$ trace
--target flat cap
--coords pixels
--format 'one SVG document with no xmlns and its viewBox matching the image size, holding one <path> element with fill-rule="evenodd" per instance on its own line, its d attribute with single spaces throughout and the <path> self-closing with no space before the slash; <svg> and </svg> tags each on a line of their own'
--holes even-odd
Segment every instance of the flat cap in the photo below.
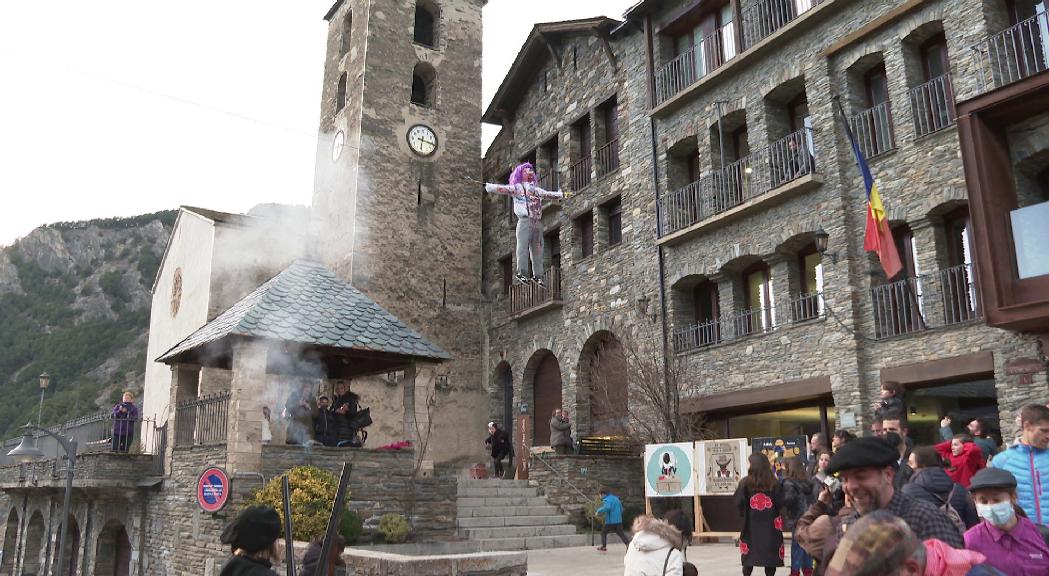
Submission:
<svg viewBox="0 0 1049 576">
<path fill-rule="evenodd" d="M 841 471 L 867 467 L 879 467 L 892 466 L 897 467 L 900 456 L 898 449 L 892 446 L 881 438 L 873 437 L 863 437 L 844 444 L 833 456 L 827 470 L 827 474 L 834 474 Z"/>
<path fill-rule="evenodd" d="M 266 506 L 250 506 L 242 511 L 235 520 L 226 526 L 221 536 L 221 543 L 230 545 L 234 549 L 242 549 L 248 552 L 257 552 L 271 546 L 273 542 L 279 538 L 281 529 L 281 521 L 277 512 L 274 508 Z"/>
<path fill-rule="evenodd" d="M 989 467 L 981 470 L 972 477 L 969 488 L 970 492 L 982 489 L 992 488 L 999 489 L 1015 489 L 1017 486 L 1017 480 L 1013 474 L 1005 470 L 993 467 Z"/>
</svg>

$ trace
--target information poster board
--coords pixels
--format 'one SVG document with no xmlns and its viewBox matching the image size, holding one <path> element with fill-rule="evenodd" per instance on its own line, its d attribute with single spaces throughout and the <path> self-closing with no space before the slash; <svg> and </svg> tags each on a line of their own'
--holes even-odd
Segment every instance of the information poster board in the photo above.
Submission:
<svg viewBox="0 0 1049 576">
<path fill-rule="evenodd" d="M 774 472 L 779 479 L 783 478 L 785 463 L 786 458 L 799 457 L 807 462 L 808 456 L 808 437 L 804 435 L 796 436 L 789 436 L 754 438 L 751 442 L 753 453 L 760 453 L 766 456 L 769 460 Z"/>
<path fill-rule="evenodd" d="M 645 463 L 646 497 L 690 497 L 695 495 L 695 486 L 694 445 L 690 442 L 667 444 L 651 444 L 645 446 Z"/>
<path fill-rule="evenodd" d="M 739 481 L 748 473 L 748 465 L 747 458 L 750 453 L 748 449 L 748 438 L 707 441 L 696 442 L 695 459 L 697 463 L 698 481 L 697 494 L 702 495 L 730 495 L 734 493 Z"/>
</svg>

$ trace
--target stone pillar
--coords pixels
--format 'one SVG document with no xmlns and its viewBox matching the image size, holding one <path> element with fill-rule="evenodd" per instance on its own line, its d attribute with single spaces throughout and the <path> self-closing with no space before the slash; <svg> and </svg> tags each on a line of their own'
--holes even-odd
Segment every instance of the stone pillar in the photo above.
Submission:
<svg viewBox="0 0 1049 576">
<path fill-rule="evenodd" d="M 261 469 L 261 437 L 263 417 L 262 409 L 263 399 L 262 391 L 265 386 L 266 380 L 267 346 L 257 340 L 234 343 L 232 363 L 231 395 L 228 408 L 227 435 L 227 470 L 230 474 L 245 473 L 258 473 Z"/>
<path fill-rule="evenodd" d="M 790 302 L 795 293 L 791 289 L 791 278 L 790 262 L 782 255 L 776 254 L 765 259 L 769 267 L 770 279 L 770 287 L 772 294 L 772 305 L 771 316 L 775 327 L 791 323 L 791 310 Z"/>
<path fill-rule="evenodd" d="M 728 318 L 731 318 L 736 311 L 736 304 L 744 301 L 742 291 L 737 294 L 737 288 L 742 282 L 736 282 L 733 275 L 718 273 L 710 276 L 710 281 L 715 283 L 718 289 L 720 334 L 721 338 L 732 338 L 736 336 L 734 323 L 724 321 Z"/>
<path fill-rule="evenodd" d="M 432 439 L 432 416 L 431 409 L 435 407 L 436 399 L 435 387 L 436 373 L 436 365 L 425 363 L 414 363 L 405 369 L 405 376 L 403 382 L 403 400 L 404 412 L 403 416 L 404 436 L 412 441 L 417 464 L 422 462 L 422 468 L 432 468 L 432 461 L 428 460 L 429 443 Z"/>
<path fill-rule="evenodd" d="M 170 471 L 174 449 L 179 432 L 178 428 L 177 407 L 181 402 L 198 398 L 200 372 L 201 366 L 182 364 L 177 364 L 170 367 L 172 380 L 170 388 L 170 394 L 166 436 L 167 443 L 165 451 L 165 471 Z M 189 439 L 193 437 L 194 432 L 192 428 L 183 432 Z M 192 423 L 184 424 L 191 427 Z"/>
<path fill-rule="evenodd" d="M 219 368 L 203 367 L 200 371 L 199 396 L 207 396 L 229 390 L 232 377 L 231 371 Z"/>
</svg>

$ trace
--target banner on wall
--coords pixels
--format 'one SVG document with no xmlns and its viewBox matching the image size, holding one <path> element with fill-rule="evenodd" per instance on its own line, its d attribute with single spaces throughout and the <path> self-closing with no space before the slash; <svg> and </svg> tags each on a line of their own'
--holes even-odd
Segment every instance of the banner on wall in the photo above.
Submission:
<svg viewBox="0 0 1049 576">
<path fill-rule="evenodd" d="M 667 444 L 650 444 L 645 446 L 645 459 L 646 497 L 650 498 L 659 497 L 690 497 L 695 495 L 695 486 L 694 445 L 690 442 Z"/>
<path fill-rule="evenodd" d="M 730 495 L 734 493 L 739 481 L 748 473 L 748 465 L 747 458 L 749 454 L 747 438 L 695 442 L 698 480 L 697 494 L 702 495 Z"/>
<path fill-rule="evenodd" d="M 755 438 L 751 440 L 752 452 L 764 454 L 769 460 L 774 472 L 779 479 L 783 478 L 785 463 L 786 458 L 798 457 L 807 461 L 808 457 L 808 437 L 804 435 L 786 436 Z"/>
</svg>

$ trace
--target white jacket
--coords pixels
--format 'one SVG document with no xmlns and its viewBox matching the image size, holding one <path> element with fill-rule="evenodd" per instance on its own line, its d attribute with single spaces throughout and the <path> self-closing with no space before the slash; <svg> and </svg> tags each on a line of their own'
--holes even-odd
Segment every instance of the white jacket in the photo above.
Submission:
<svg viewBox="0 0 1049 576">
<path fill-rule="evenodd" d="M 634 537 L 629 545 L 624 560 L 624 576 L 682 576 L 683 570 L 684 556 L 678 548 L 681 544 L 682 539 L 680 531 L 664 521 L 650 517 L 638 517 L 633 524 Z M 666 570 L 664 573 L 664 563 L 666 563 Z"/>
</svg>

